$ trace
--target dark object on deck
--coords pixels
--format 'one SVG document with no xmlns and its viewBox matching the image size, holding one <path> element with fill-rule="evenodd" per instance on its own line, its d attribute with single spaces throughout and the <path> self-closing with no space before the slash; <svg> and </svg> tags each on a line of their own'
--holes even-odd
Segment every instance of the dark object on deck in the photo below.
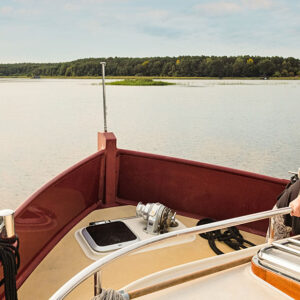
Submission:
<svg viewBox="0 0 300 300">
<path fill-rule="evenodd" d="M 244 239 L 237 228 L 237 227 L 233 226 L 228 228 L 222 233 L 221 230 L 216 230 L 211 232 L 205 233 L 200 234 L 201 237 L 207 239 L 210 246 L 213 251 L 218 255 L 225 254 L 220 250 L 218 249 L 215 243 L 216 241 L 217 240 L 226 244 L 231 248 L 235 250 L 238 250 L 247 248 L 246 243 L 250 246 L 255 246 L 255 244 L 251 243 L 251 242 Z M 205 218 L 198 221 L 197 226 L 215 222 L 216 220 L 209 218 Z"/>
<path fill-rule="evenodd" d="M 0 261 L 2 265 L 4 278 L 0 282 L 0 286 L 4 285 L 4 292 L 6 300 L 16 300 L 18 299 L 17 295 L 16 280 L 17 271 L 20 265 L 19 246 L 19 241 L 17 236 L 13 237 L 15 238 L 9 239 L 0 239 Z M 16 246 L 13 245 L 16 243 Z"/>
</svg>

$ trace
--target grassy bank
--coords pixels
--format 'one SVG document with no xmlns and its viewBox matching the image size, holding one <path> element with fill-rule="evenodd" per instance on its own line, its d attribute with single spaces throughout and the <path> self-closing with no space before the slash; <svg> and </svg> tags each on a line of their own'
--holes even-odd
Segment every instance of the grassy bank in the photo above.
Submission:
<svg viewBox="0 0 300 300">
<path fill-rule="evenodd" d="M 121 81 L 117 81 L 106 83 L 109 85 L 114 85 L 133 86 L 162 86 L 169 85 L 173 85 L 176 83 L 172 83 L 160 81 L 155 81 L 151 79 L 125 79 Z"/>
</svg>

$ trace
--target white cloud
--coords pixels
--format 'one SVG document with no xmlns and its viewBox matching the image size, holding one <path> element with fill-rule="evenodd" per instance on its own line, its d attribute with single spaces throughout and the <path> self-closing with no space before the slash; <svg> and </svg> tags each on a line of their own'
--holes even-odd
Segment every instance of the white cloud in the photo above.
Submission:
<svg viewBox="0 0 300 300">
<path fill-rule="evenodd" d="M 263 9 L 269 9 L 273 7 L 275 3 L 271 0 L 244 0 L 243 3 L 243 5 L 245 8 L 246 9 L 258 10 Z"/>
<path fill-rule="evenodd" d="M 119 3 L 126 3 L 129 1 L 127 0 L 68 0 L 66 3 L 65 7 L 74 8 L 77 10 L 78 6 L 82 8 L 87 6 L 88 5 L 106 4 Z M 63 1 L 59 0 L 55 0 L 60 3 Z"/>
<path fill-rule="evenodd" d="M 82 7 L 81 6 L 81 5 L 73 3 L 69 3 L 71 2 L 67 3 L 64 5 L 64 9 L 68 11 L 80 11 Z"/>
<path fill-rule="evenodd" d="M 203 12 L 210 15 L 221 15 L 234 14 L 245 11 L 254 10 L 266 10 L 271 8 L 275 5 L 273 0 L 243 0 L 241 1 L 220 1 L 210 2 L 202 4 L 196 5 L 195 7 L 198 12 Z"/>
<path fill-rule="evenodd" d="M 12 7 L 8 6 L 3 6 L 5 7 L 0 7 L 0 15 L 4 16 L 17 17 L 29 17 L 36 16 L 40 14 L 40 12 L 38 9 L 30 8 L 20 8 L 16 9 Z"/>
<path fill-rule="evenodd" d="M 37 16 L 41 14 L 41 11 L 39 9 L 31 8 L 21 8 L 17 10 L 16 9 L 15 14 L 18 16 L 30 17 Z"/>
<path fill-rule="evenodd" d="M 9 6 L 2 6 L 4 7 L 0 7 L 0 15 L 7 16 L 11 15 L 13 12 L 13 8 Z"/>
<path fill-rule="evenodd" d="M 196 8 L 199 12 L 203 12 L 207 14 L 215 15 L 219 15 L 235 13 L 239 12 L 242 8 L 241 5 L 233 2 L 227 2 L 219 1 L 217 2 L 201 4 L 197 5 Z"/>
<path fill-rule="evenodd" d="M 138 15 L 142 18 L 146 18 L 149 19 L 153 21 L 162 21 L 169 17 L 169 12 L 165 10 L 148 10 L 145 12 L 143 12 Z"/>
</svg>

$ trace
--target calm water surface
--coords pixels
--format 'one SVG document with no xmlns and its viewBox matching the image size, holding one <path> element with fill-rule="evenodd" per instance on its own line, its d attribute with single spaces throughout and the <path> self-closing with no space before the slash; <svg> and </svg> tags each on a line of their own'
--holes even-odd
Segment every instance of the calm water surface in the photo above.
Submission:
<svg viewBox="0 0 300 300">
<path fill-rule="evenodd" d="M 237 168 L 283 178 L 288 178 L 287 170 L 297 170 L 300 165 L 300 134 L 299 123 L 300 101 L 300 81 L 183 80 L 175 86 L 146 87 L 107 86 L 108 118 L 108 129 L 115 133 L 118 139 L 118 147 L 173 156 Z M 15 208 L 32 194 L 38 188 L 63 170 L 96 151 L 97 145 L 97 132 L 103 129 L 101 86 L 95 85 L 100 80 L 60 80 L 0 79 L 0 208 Z"/>
</svg>

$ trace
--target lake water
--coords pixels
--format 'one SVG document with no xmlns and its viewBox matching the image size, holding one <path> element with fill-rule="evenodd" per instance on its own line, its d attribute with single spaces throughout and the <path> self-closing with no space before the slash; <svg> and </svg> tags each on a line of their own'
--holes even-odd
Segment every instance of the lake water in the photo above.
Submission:
<svg viewBox="0 0 300 300">
<path fill-rule="evenodd" d="M 228 80 L 180 80 L 176 86 L 146 87 L 107 86 L 108 120 L 108 130 L 114 132 L 118 139 L 118 147 L 127 149 L 173 156 L 246 170 L 283 178 L 288 178 L 287 170 L 297 170 L 300 165 L 300 132 L 299 128 L 300 96 L 300 81 Z M 102 91 L 99 80 L 13 79 L 0 79 L 0 208 L 15 208 L 32 194 L 38 188 L 59 173 L 97 150 L 97 131 L 103 130 Z"/>
</svg>

